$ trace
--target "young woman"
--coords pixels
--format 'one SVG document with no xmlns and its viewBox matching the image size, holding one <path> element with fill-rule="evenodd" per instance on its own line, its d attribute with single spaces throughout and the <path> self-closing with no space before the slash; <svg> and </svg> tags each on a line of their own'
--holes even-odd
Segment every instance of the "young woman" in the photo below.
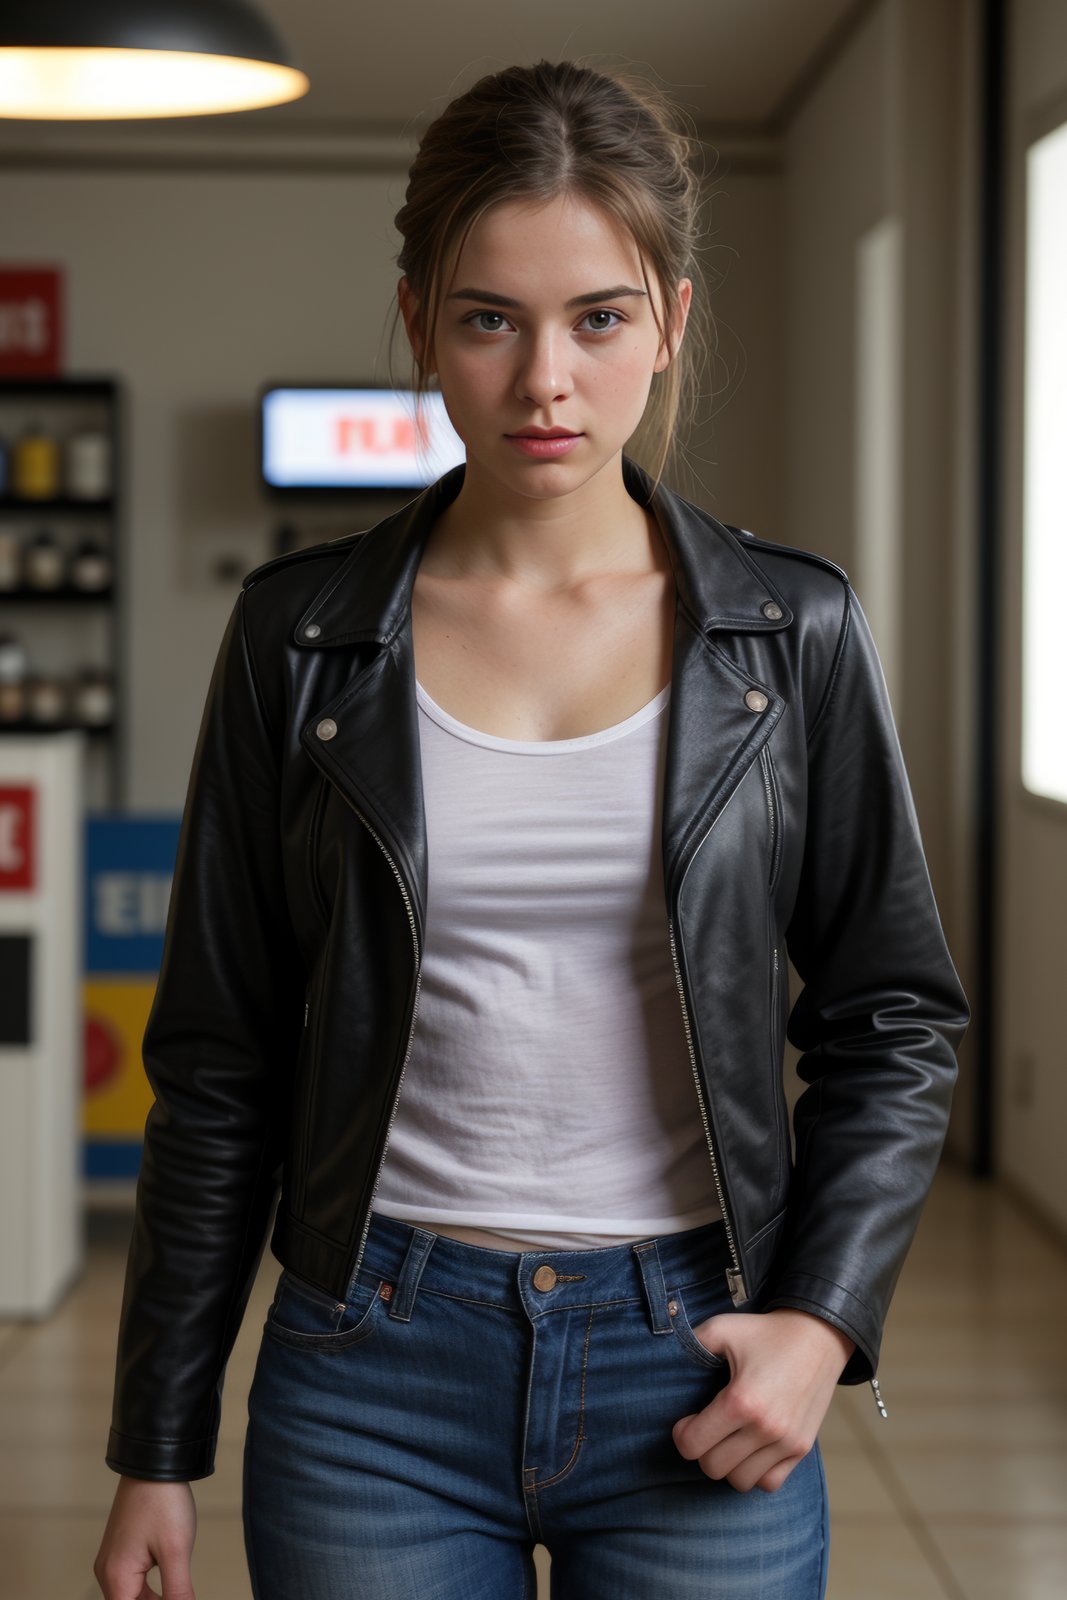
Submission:
<svg viewBox="0 0 1067 1600">
<path fill-rule="evenodd" d="M 423 136 L 400 214 L 399 303 L 422 391 L 436 379 L 467 459 L 373 529 L 270 561 L 243 580 L 210 685 L 185 808 L 159 985 L 143 1045 L 153 1091 L 121 1319 L 109 1465 L 122 1476 L 94 1571 L 108 1600 L 144 1600 L 157 1563 L 166 1600 L 188 1600 L 195 1513 L 190 1481 L 212 1473 L 224 1372 L 267 1236 L 282 1266 L 250 1393 L 244 1483 L 246 1546 L 256 1600 L 516 1600 L 534 1594 L 533 1544 L 547 1545 L 558 1598 L 816 1600 L 826 1589 L 829 1511 L 817 1432 L 838 1384 L 874 1383 L 887 1307 L 941 1152 L 967 1006 L 943 937 L 876 649 L 847 575 L 831 562 L 722 523 L 660 482 L 700 371 L 697 177 L 674 113 L 646 88 L 571 62 L 489 75 L 452 103 Z M 781 1071 L 785 1037 L 801 1051 L 792 1149 Z M 786 955 L 804 986 L 789 1008 Z"/>
</svg>

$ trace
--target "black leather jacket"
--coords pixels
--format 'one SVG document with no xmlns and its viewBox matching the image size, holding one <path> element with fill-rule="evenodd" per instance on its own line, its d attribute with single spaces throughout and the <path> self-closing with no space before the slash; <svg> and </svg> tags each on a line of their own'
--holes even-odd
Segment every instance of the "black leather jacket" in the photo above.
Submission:
<svg viewBox="0 0 1067 1600">
<path fill-rule="evenodd" d="M 270 560 L 246 576 L 226 627 L 207 696 L 184 809 L 159 979 L 142 1046 L 152 1089 L 119 1331 L 109 1466 L 133 1477 L 188 1480 L 213 1472 L 224 1375 L 275 1211 L 270 1249 L 286 1268 L 342 1299 L 362 1256 L 372 1201 L 416 1021 L 427 865 L 409 598 L 425 536 L 464 478 L 460 465 L 374 528 Z M 713 1184 L 727 1220 L 732 1301 L 751 1311 L 794 1306 L 829 1320 L 857 1344 L 839 1381 L 874 1381 L 885 1315 L 943 1146 L 968 1006 L 941 929 L 882 673 L 868 626 L 844 572 L 830 561 L 729 526 L 660 485 L 651 502 L 672 558 L 677 596 L 661 835 L 668 929 Z M 800 1051 L 793 1152 L 781 1072 L 785 1036 Z M 653 480 L 624 455 L 624 484 L 644 504 Z M 804 986 L 789 1010 L 786 953 Z"/>
</svg>

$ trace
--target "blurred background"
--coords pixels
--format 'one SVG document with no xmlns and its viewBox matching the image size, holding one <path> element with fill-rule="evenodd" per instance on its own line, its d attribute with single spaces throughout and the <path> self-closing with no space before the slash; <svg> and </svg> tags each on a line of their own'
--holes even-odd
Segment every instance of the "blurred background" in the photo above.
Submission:
<svg viewBox="0 0 1067 1600">
<path fill-rule="evenodd" d="M 719 338 L 704 410 L 672 485 L 726 522 L 827 555 L 847 570 L 878 640 L 948 941 L 973 1009 L 942 1167 L 894 1299 L 879 1370 L 888 1421 L 866 1387 L 838 1390 L 822 1432 L 833 1513 L 831 1600 L 1042 1600 L 1067 1593 L 1067 1375 L 1062 1362 L 1067 1286 L 1067 1088 L 1061 1022 L 1067 882 L 1067 512 L 1067 8 L 1057 0 L 596 0 L 522 8 L 475 0 L 375 8 L 282 0 L 230 5 L 16 2 L 0 11 L 0 1571 L 10 1600 L 86 1600 L 99 1593 L 91 1569 L 117 1479 L 104 1463 L 117 1323 L 148 1089 L 140 1061 L 193 747 L 215 652 L 243 574 L 280 551 L 365 527 L 418 493 L 394 386 L 409 377 L 407 346 L 387 350 L 399 241 L 392 226 L 420 131 L 456 92 L 507 64 L 568 57 L 645 74 L 689 111 L 706 151 L 709 231 L 702 254 Z M 229 1370 L 217 1473 L 195 1485 L 201 1521 L 193 1568 L 198 1600 L 248 1600 L 239 1511 L 243 1403 L 278 1265 L 268 1251 Z M 135 74 L 92 79 L 116 100 L 91 103 L 61 49 L 141 50 Z M 182 74 L 148 71 L 178 13 L 188 24 Z M 545 1596 L 551 1559 L 536 1551 Z"/>
</svg>

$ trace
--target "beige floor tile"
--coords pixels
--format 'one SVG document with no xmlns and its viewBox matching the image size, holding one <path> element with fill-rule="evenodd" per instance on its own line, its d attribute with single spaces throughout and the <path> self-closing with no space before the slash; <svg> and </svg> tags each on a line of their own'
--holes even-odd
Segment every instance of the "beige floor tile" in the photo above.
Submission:
<svg viewBox="0 0 1067 1600">
<path fill-rule="evenodd" d="M 880 1475 L 877 1459 L 860 1445 L 823 1441 L 821 1445 L 826 1475 L 831 1514 L 843 1513 L 892 1518 L 899 1513 L 885 1478 Z"/>
<path fill-rule="evenodd" d="M 0 1507 L 5 1515 L 33 1515 L 39 1511 L 81 1513 L 106 1512 L 114 1496 L 117 1476 L 104 1462 L 104 1440 L 99 1445 L 72 1441 L 45 1443 L 30 1437 L 13 1448 L 6 1442 L 0 1450 Z"/>
<path fill-rule="evenodd" d="M 198 1525 L 191 1566 L 191 1573 L 197 1600 L 251 1600 L 251 1590 L 240 1514 L 208 1515 L 198 1499 Z"/>
<path fill-rule="evenodd" d="M 928 1525 L 931 1534 L 967 1600 L 1063 1600 L 1067 1592 L 1067 1528 L 1062 1513 L 1050 1522 L 1031 1521 L 1015 1523 L 999 1519 L 982 1521 L 931 1519 Z"/>
<path fill-rule="evenodd" d="M 92 1570 L 107 1519 L 95 1513 L 39 1513 L 14 1515 L 0 1511 L 0 1582 L 5 1600 L 101 1600 L 101 1591 Z"/>
<path fill-rule="evenodd" d="M 954 1591 L 946 1590 L 937 1569 L 909 1526 L 898 1518 L 840 1515 L 832 1519 L 827 1600 L 906 1600 L 959 1600 Z M 1008 1600 L 1005 1593 L 998 1600 Z"/>
<path fill-rule="evenodd" d="M 984 1449 L 958 1448 L 929 1444 L 902 1446 L 892 1455 L 893 1467 L 913 1503 L 927 1519 L 945 1515 L 967 1515 L 977 1519 L 988 1516 L 1010 1519 L 1062 1517 L 1067 1503 L 1067 1457 L 1054 1447 L 1033 1448 L 990 1444 Z"/>
<path fill-rule="evenodd" d="M 21 1390 L 3 1392 L 0 1396 L 0 1452 L 19 1449 L 21 1441 L 33 1439 L 41 1443 L 99 1445 L 101 1458 L 106 1445 L 111 1415 L 111 1395 L 102 1388 L 87 1392 L 66 1390 L 45 1391 Z"/>
<path fill-rule="evenodd" d="M 893 1452 L 901 1446 L 942 1444 L 986 1451 L 994 1440 L 999 1446 L 1035 1446 L 1056 1448 L 1067 1458 L 1067 1396 L 1039 1395 L 1006 1396 L 991 1394 L 953 1399 L 903 1392 L 894 1397 L 889 1419 L 882 1419 L 874 1408 L 849 1412 L 849 1421 L 880 1448 Z"/>
</svg>

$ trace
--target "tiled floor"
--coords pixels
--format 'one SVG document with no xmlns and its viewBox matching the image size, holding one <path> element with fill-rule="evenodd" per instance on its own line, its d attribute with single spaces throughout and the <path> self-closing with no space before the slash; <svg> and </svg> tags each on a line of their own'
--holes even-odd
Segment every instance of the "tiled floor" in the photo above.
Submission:
<svg viewBox="0 0 1067 1600">
<path fill-rule="evenodd" d="M 897 1289 L 886 1329 L 879 1374 L 889 1420 L 880 1417 L 869 1386 L 839 1388 L 821 1431 L 833 1516 L 829 1600 L 1062 1600 L 1067 1592 L 1067 1367 L 1063 1359 L 1067 1280 L 1067 1253 L 993 1186 L 980 1186 L 946 1166 L 939 1175 Z M 100 1600 L 92 1567 L 117 1479 L 102 1461 L 109 1415 L 115 1336 L 129 1215 L 94 1209 L 90 1214 L 88 1269 L 51 1318 L 42 1323 L 0 1323 L 0 1591 L 6 1600 Z M 240 1526 L 240 1475 L 244 1405 L 263 1319 L 278 1267 L 268 1250 L 228 1372 L 217 1472 L 194 1486 L 199 1522 L 192 1567 L 197 1600 L 250 1600 Z M 548 1558 L 537 1548 L 543 1595 L 548 1595 Z"/>
</svg>

